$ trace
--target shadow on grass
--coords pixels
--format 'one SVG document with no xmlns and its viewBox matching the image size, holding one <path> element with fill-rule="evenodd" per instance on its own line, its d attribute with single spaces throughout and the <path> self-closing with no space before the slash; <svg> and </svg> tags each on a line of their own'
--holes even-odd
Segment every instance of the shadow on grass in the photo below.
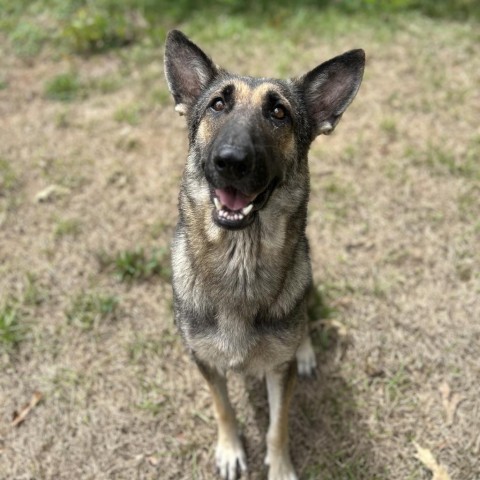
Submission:
<svg viewBox="0 0 480 480">
<path fill-rule="evenodd" d="M 387 480 L 386 466 L 376 464 L 373 454 L 374 446 L 361 408 L 357 405 L 355 388 L 342 375 L 340 364 L 346 347 L 345 338 L 341 337 L 335 329 L 320 328 L 312 334 L 316 352 L 318 365 L 315 378 L 298 378 L 290 412 L 290 451 L 299 476 L 303 480 Z M 249 399 L 255 413 L 255 421 L 264 437 L 268 428 L 268 403 L 265 385 L 263 380 L 248 378 L 246 383 Z M 246 440 L 247 455 L 253 464 L 262 466 L 265 453 L 264 439 L 260 450 Z M 329 317 L 333 311 L 328 305 L 324 297 L 319 293 L 315 303 L 318 312 L 324 312 Z"/>
</svg>

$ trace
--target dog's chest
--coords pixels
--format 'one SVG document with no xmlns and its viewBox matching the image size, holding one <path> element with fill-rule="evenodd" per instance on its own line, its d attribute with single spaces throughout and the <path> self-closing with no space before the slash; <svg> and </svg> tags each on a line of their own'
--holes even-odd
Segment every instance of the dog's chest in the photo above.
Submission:
<svg viewBox="0 0 480 480">
<path fill-rule="evenodd" d="M 298 341 L 286 341 L 274 333 L 261 332 L 253 325 L 244 318 L 232 311 L 228 312 L 217 312 L 216 319 L 216 326 L 207 334 L 189 336 L 188 342 L 199 359 L 222 370 L 229 369 L 256 374 L 262 374 L 273 366 L 280 364 L 291 359 L 294 354 Z M 296 337 L 298 332 L 292 332 L 292 337 Z"/>
</svg>

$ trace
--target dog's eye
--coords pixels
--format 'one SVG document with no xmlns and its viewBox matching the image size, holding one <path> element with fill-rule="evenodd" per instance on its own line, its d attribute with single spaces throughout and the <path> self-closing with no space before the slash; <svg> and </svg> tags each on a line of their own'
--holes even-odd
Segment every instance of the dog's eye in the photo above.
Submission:
<svg viewBox="0 0 480 480">
<path fill-rule="evenodd" d="M 224 100 L 222 98 L 218 97 L 213 100 L 211 104 L 211 109 L 217 112 L 223 111 L 224 110 L 226 105 L 225 104 Z"/>
<path fill-rule="evenodd" d="M 283 106 L 279 105 L 276 105 L 272 110 L 270 114 L 272 118 L 276 119 L 277 120 L 283 120 L 286 118 L 287 114 L 286 110 Z"/>
</svg>

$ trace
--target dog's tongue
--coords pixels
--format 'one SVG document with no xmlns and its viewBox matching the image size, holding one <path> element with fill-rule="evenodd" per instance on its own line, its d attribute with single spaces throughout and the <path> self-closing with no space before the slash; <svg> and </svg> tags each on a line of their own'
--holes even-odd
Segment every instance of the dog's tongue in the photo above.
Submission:
<svg viewBox="0 0 480 480">
<path fill-rule="evenodd" d="M 244 194 L 238 190 L 232 187 L 228 187 L 224 189 L 215 189 L 215 193 L 218 198 L 222 204 L 232 211 L 242 210 L 245 207 L 255 199 L 256 195 L 252 195 L 248 196 Z"/>
</svg>

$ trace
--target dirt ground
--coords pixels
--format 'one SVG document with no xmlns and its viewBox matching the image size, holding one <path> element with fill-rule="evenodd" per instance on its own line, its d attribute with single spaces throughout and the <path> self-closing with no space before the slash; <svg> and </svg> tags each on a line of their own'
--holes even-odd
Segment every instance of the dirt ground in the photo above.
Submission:
<svg viewBox="0 0 480 480">
<path fill-rule="evenodd" d="M 189 359 L 172 325 L 171 285 L 159 275 L 123 282 L 104 259 L 143 248 L 148 253 L 168 246 L 176 219 L 177 191 L 187 147 L 185 121 L 175 115 L 163 78 L 161 50 L 146 56 L 115 52 L 89 58 L 41 56 L 27 63 L 3 48 L 1 59 L 4 84 L 0 94 L 0 309 L 12 304 L 23 332 L 21 341 L 0 344 L 0 479 L 212 479 L 215 429 L 208 390 Z M 362 45 L 369 57 L 364 84 L 333 136 L 316 139 L 310 154 L 312 187 L 308 229 L 316 284 L 326 303 L 327 319 L 312 318 L 319 366 L 315 380 L 298 382 L 291 412 L 291 446 L 293 461 L 302 479 L 430 479 L 435 468 L 418 459 L 416 444 L 432 453 L 438 467 L 445 466 L 451 480 L 480 480 L 480 65 L 478 29 L 468 25 L 417 18 L 387 35 L 360 28 L 334 39 L 260 46 L 251 52 L 233 39 L 230 44 L 202 43 L 218 63 L 240 73 L 296 75 L 341 52 Z M 261 381 L 230 376 L 232 396 L 245 439 L 251 480 L 266 478 L 264 437 L 268 422 L 265 388 Z M 75 70 L 83 86 L 79 96 L 69 103 L 46 98 L 45 86 L 52 77 Z M 115 299 L 119 306 L 108 314 L 74 300 L 88 296 Z M 12 425 L 12 415 L 30 400 L 37 390 L 43 397 L 18 426 Z M 71 311 L 93 310 L 93 321 L 72 321 Z"/>
</svg>

